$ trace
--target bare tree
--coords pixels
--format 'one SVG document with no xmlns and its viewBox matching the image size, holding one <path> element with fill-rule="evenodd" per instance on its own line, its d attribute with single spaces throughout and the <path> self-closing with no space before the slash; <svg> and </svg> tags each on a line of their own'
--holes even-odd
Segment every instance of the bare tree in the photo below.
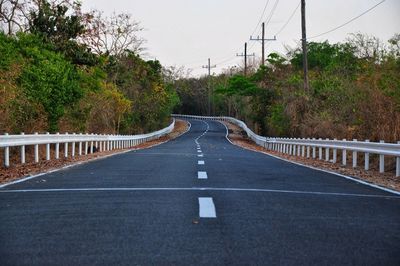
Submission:
<svg viewBox="0 0 400 266">
<path fill-rule="evenodd" d="M 169 83 L 173 83 L 178 80 L 183 79 L 188 79 L 192 71 L 191 69 L 187 69 L 183 66 L 177 67 L 179 66 L 174 65 L 174 66 L 163 67 L 162 71 L 163 77 L 165 82 Z"/>
<path fill-rule="evenodd" d="M 44 0 L 0 0 L 0 28 L 5 34 L 12 35 L 20 31 L 26 31 L 29 27 L 29 23 L 30 17 L 32 12 L 37 12 L 40 8 Z M 80 10 L 81 5 L 79 1 L 69 0 L 46 0 L 54 8 L 59 5 L 66 6 L 73 13 L 77 14 L 82 15 L 81 8 Z"/>
<path fill-rule="evenodd" d="M 136 35 L 137 33 L 143 30 L 138 22 L 132 19 L 132 15 L 127 13 L 118 14 L 114 13 L 109 17 L 104 16 L 103 12 L 96 10 L 94 10 L 85 15 L 83 21 L 86 27 L 86 32 L 80 39 L 81 42 L 85 44 L 98 54 L 106 53 L 118 56 L 122 55 L 125 51 L 129 50 L 139 54 L 143 49 L 144 40 Z"/>
<path fill-rule="evenodd" d="M 386 48 L 384 43 L 382 42 L 376 37 L 365 34 L 359 33 L 354 34 L 350 34 L 350 37 L 346 39 L 350 44 L 354 46 L 356 56 L 359 58 L 372 60 L 377 62 L 381 61 L 381 60 Z"/>
<path fill-rule="evenodd" d="M 15 34 L 18 31 L 22 31 L 26 29 L 27 1 L 25 0 L 0 0 L 0 27 L 3 32 L 9 35 Z"/>
</svg>

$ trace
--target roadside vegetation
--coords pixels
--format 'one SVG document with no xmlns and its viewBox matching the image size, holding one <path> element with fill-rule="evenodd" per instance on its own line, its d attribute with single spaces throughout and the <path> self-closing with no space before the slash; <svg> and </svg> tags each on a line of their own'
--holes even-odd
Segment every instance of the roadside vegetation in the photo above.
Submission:
<svg viewBox="0 0 400 266">
<path fill-rule="evenodd" d="M 26 0 L 20 1 L 0 0 L 0 133 L 66 132 L 88 132 L 118 134 L 136 134 L 160 129 L 168 124 L 172 110 L 179 100 L 174 88 L 163 75 L 163 68 L 158 60 L 145 61 L 141 56 L 144 41 L 137 35 L 142 29 L 139 23 L 132 19 L 131 14 L 116 14 L 106 17 L 101 11 L 93 10 L 87 13 L 82 12 L 80 3 L 70 0 Z"/>
<path fill-rule="evenodd" d="M 228 115 L 243 120 L 259 134 L 267 136 L 352 139 L 393 142 L 400 140 L 400 34 L 396 34 L 386 44 L 374 37 L 358 33 L 351 34 L 345 43 L 310 42 L 308 50 L 310 89 L 306 92 L 303 87 L 302 60 L 302 52 L 300 48 L 289 49 L 286 55 L 271 53 L 267 58 L 265 66 L 249 68 L 247 77 L 241 74 L 244 69 L 236 68 L 227 69 L 222 75 L 199 78 L 181 78 L 176 83 L 177 91 L 182 103 L 174 110 L 177 112 L 204 115 Z M 208 108 L 208 88 L 211 88 L 211 109 Z"/>
</svg>

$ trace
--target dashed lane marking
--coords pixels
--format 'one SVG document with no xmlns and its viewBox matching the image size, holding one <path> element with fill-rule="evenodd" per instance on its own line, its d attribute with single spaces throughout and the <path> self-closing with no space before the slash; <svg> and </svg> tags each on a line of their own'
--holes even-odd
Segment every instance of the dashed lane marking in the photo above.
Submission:
<svg viewBox="0 0 400 266">
<path fill-rule="evenodd" d="M 215 205 L 212 198 L 210 197 L 200 197 L 198 198 L 199 206 L 199 217 L 202 218 L 216 218 L 216 214 Z"/>
<path fill-rule="evenodd" d="M 198 160 L 198 165 L 204 165 L 204 163 L 205 165 L 204 160 L 200 160 L 199 162 Z"/>
<path fill-rule="evenodd" d="M 207 172 L 203 171 L 199 171 L 198 174 L 198 179 L 208 179 Z"/>
</svg>

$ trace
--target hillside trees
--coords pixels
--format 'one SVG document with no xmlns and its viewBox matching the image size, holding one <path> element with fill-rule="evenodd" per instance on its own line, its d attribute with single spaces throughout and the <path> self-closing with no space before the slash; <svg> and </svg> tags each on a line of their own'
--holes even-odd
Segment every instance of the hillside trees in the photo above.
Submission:
<svg viewBox="0 0 400 266">
<path fill-rule="evenodd" d="M 386 44 L 374 37 L 358 33 L 351 35 L 345 43 L 309 42 L 309 64 L 310 92 L 304 92 L 302 75 L 302 52 L 300 48 L 291 49 L 286 56 L 271 52 L 267 58 L 267 65 L 245 76 L 226 73 L 212 77 L 215 93 L 212 97 L 216 115 L 231 115 L 243 120 L 258 133 L 269 136 L 333 138 L 383 140 L 396 143 L 400 138 L 400 35 L 396 34 Z M 197 89 L 202 84 L 184 93 L 181 106 L 176 108 L 176 112 L 188 113 L 186 106 L 192 105 L 197 114 L 206 114 L 203 109 L 195 108 L 206 96 L 206 91 Z M 181 80 L 181 89 L 189 84 L 201 84 L 205 77 L 194 80 Z M 195 97 L 186 97 L 192 94 L 199 94 Z M 177 90 L 180 94 L 182 89 Z"/>
<path fill-rule="evenodd" d="M 142 42 L 135 36 L 136 30 L 123 33 L 132 40 L 138 40 L 137 47 L 132 43 L 117 52 L 104 50 L 95 51 L 81 40 L 88 31 L 90 15 L 81 12 L 79 3 L 68 1 L 47 1 L 43 0 L 11 1 L 3 0 L 0 14 L 8 13 L 10 9 L 4 9 L 4 1 L 10 6 L 14 5 L 16 14 L 13 21 L 0 17 L 4 33 L 0 33 L 0 131 L 12 133 L 39 131 L 89 131 L 99 133 L 135 133 L 153 130 L 166 125 L 173 106 L 179 101 L 173 87 L 165 83 L 162 76 L 162 67 L 158 61 L 144 61 L 133 49 L 140 47 Z M 121 15 L 124 25 L 131 23 L 137 26 L 128 15 Z M 16 22 L 21 26 L 18 32 L 14 31 Z M 110 35 L 122 33 L 110 30 Z M 103 20 L 106 28 L 110 26 Z M 13 25 L 6 28 L 8 22 Z"/>
</svg>

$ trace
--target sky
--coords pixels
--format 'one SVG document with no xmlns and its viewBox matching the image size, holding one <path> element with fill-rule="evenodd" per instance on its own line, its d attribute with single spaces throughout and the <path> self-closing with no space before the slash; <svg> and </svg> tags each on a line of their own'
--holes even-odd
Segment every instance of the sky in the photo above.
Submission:
<svg viewBox="0 0 400 266">
<path fill-rule="evenodd" d="M 266 43 L 266 54 L 273 52 L 285 54 L 285 46 L 296 47 L 301 39 L 301 20 L 299 4 L 301 0 L 164 0 L 83 0 L 83 9 L 87 11 L 91 9 L 98 9 L 108 15 L 114 12 L 119 13 L 130 13 L 133 17 L 144 29 L 139 35 L 146 40 L 145 46 L 146 50 L 145 59 L 157 59 L 165 66 L 182 66 L 192 69 L 192 76 L 207 74 L 207 69 L 202 68 L 211 58 L 211 65 L 217 65 L 211 71 L 216 75 L 224 69 L 243 64 L 243 57 L 236 57 L 237 53 L 243 53 L 244 43 L 248 41 L 248 54 L 255 53 L 257 59 L 261 57 L 261 43 L 256 41 L 249 41 L 251 34 L 254 37 L 261 36 L 261 21 L 266 23 L 266 38 L 273 38 L 275 34 L 277 41 L 270 41 Z M 386 0 L 374 9 L 344 27 L 319 37 L 308 39 L 312 41 L 323 41 L 327 40 L 331 43 L 344 42 L 350 33 L 363 33 L 372 35 L 386 41 L 396 33 L 400 33 L 400 0 Z M 306 12 L 307 38 L 311 37 L 330 30 L 352 19 L 383 0 L 306 0 Z M 282 31 L 278 34 L 289 18 L 295 10 L 293 17 Z"/>
</svg>

